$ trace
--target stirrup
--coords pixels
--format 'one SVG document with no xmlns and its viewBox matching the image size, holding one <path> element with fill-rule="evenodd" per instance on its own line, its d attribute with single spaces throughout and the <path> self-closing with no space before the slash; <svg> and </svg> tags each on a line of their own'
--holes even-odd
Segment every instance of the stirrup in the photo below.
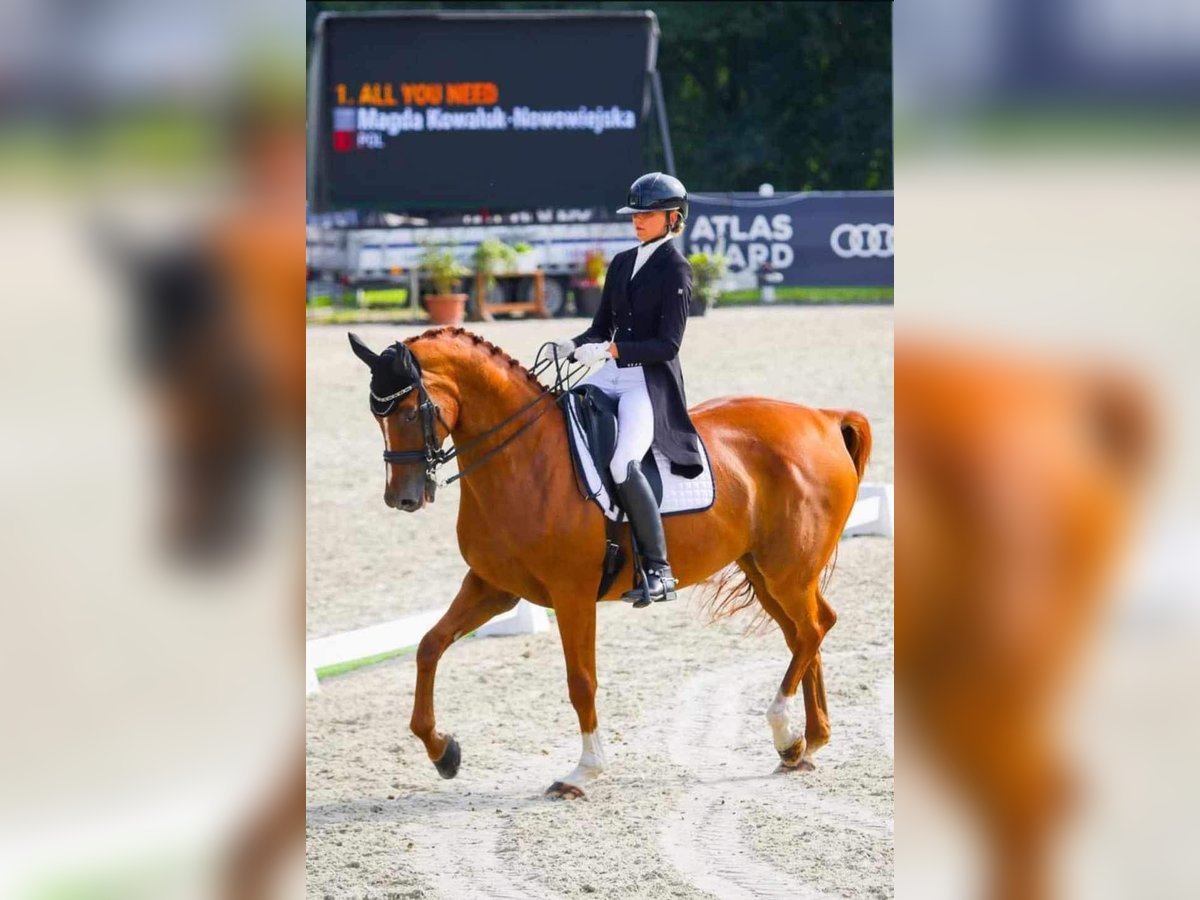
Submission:
<svg viewBox="0 0 1200 900">
<path fill-rule="evenodd" d="M 677 599 L 676 587 L 677 581 L 673 575 L 664 575 L 660 572 L 654 572 L 662 587 L 661 593 L 651 594 L 647 577 L 642 577 L 639 584 L 621 596 L 621 600 L 632 603 L 634 608 L 643 608 L 654 602 L 665 602 Z"/>
</svg>

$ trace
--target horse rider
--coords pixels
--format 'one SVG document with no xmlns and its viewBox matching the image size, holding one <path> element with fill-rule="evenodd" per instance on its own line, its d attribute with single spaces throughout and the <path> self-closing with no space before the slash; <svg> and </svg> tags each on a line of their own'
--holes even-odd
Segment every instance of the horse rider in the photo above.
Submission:
<svg viewBox="0 0 1200 900">
<path fill-rule="evenodd" d="M 694 479 L 704 470 L 700 441 L 688 414 L 683 380 L 678 356 L 687 320 L 692 287 L 692 269 L 672 239 L 681 234 L 688 211 L 687 191 L 677 177 L 654 171 L 637 178 L 629 189 L 626 205 L 616 212 L 630 215 L 640 245 L 615 255 L 606 274 L 600 306 L 589 328 L 572 339 L 555 343 L 556 353 L 586 364 L 605 362 L 579 383 L 594 385 L 618 403 L 617 443 L 610 469 L 618 494 L 638 541 L 649 596 L 655 601 L 674 600 L 676 582 L 668 562 L 662 521 L 652 489 L 639 464 L 653 443 L 670 462 L 672 473 Z M 648 605 L 639 586 L 621 597 L 639 607 Z"/>
</svg>

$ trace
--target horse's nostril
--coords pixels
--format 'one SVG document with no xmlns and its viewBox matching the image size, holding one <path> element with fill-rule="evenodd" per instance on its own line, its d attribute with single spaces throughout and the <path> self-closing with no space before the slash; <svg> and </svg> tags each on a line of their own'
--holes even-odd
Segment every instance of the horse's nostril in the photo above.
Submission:
<svg viewBox="0 0 1200 900">
<path fill-rule="evenodd" d="M 413 511 L 415 510 L 420 506 L 416 500 L 408 499 L 404 499 L 399 504 L 401 509 L 405 511 Z"/>
</svg>

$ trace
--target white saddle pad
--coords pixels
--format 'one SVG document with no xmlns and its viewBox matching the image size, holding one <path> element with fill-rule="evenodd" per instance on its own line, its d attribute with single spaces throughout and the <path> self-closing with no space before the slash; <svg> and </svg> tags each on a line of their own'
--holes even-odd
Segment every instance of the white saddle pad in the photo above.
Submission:
<svg viewBox="0 0 1200 900">
<path fill-rule="evenodd" d="M 712 506 L 715 496 L 714 484 L 706 446 L 701 439 L 703 463 L 702 473 L 691 480 L 671 473 L 670 461 L 654 445 L 652 449 L 662 481 L 663 495 L 659 508 L 662 515 L 705 510 Z M 597 472 L 584 435 L 573 417 L 568 417 L 570 422 L 570 435 L 580 459 L 588 490 L 608 518 L 617 521 L 618 511 L 614 501 L 609 496 Z"/>
</svg>

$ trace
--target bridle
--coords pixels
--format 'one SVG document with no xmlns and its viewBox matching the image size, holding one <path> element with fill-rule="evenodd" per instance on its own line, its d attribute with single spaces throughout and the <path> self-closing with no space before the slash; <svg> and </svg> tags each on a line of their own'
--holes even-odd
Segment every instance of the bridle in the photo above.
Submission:
<svg viewBox="0 0 1200 900">
<path fill-rule="evenodd" d="M 492 428 L 463 445 L 456 445 L 447 450 L 440 447 L 445 438 L 439 439 L 436 426 L 439 421 L 449 435 L 451 429 L 442 416 L 441 409 L 433 401 L 424 383 L 419 362 L 413 354 L 412 358 L 417 370 L 416 383 L 382 397 L 370 392 L 372 414 L 384 419 L 394 412 L 398 401 L 415 389 L 418 393 L 417 413 L 421 421 L 424 446 L 421 450 L 396 451 L 383 450 L 384 463 L 410 464 L 423 462 L 425 469 L 425 492 L 428 499 L 433 500 L 437 487 L 452 484 L 480 466 L 523 433 L 551 407 L 546 407 L 479 459 L 449 479 L 438 481 L 437 469 L 476 446 L 548 397 L 553 397 L 556 405 L 566 401 L 570 378 L 585 367 L 580 366 L 564 373 L 566 360 L 560 360 L 552 342 L 540 347 L 532 373 L 535 377 L 552 364 L 555 368 L 556 377 L 554 387 L 543 392 Z M 552 348 L 550 357 L 542 361 L 542 351 L 548 346 Z"/>
<path fill-rule="evenodd" d="M 436 474 L 438 467 L 453 458 L 454 452 L 442 450 L 437 434 L 435 420 L 440 421 L 449 434 L 450 428 L 445 422 L 440 410 L 433 401 L 419 376 L 417 384 L 408 386 L 388 395 L 381 397 L 371 391 L 371 409 L 375 415 L 385 418 L 393 413 L 399 400 L 414 390 L 418 391 L 418 411 L 422 425 L 424 449 L 412 451 L 399 451 L 383 450 L 384 463 L 425 463 L 426 496 L 432 499 L 438 485 Z"/>
</svg>

